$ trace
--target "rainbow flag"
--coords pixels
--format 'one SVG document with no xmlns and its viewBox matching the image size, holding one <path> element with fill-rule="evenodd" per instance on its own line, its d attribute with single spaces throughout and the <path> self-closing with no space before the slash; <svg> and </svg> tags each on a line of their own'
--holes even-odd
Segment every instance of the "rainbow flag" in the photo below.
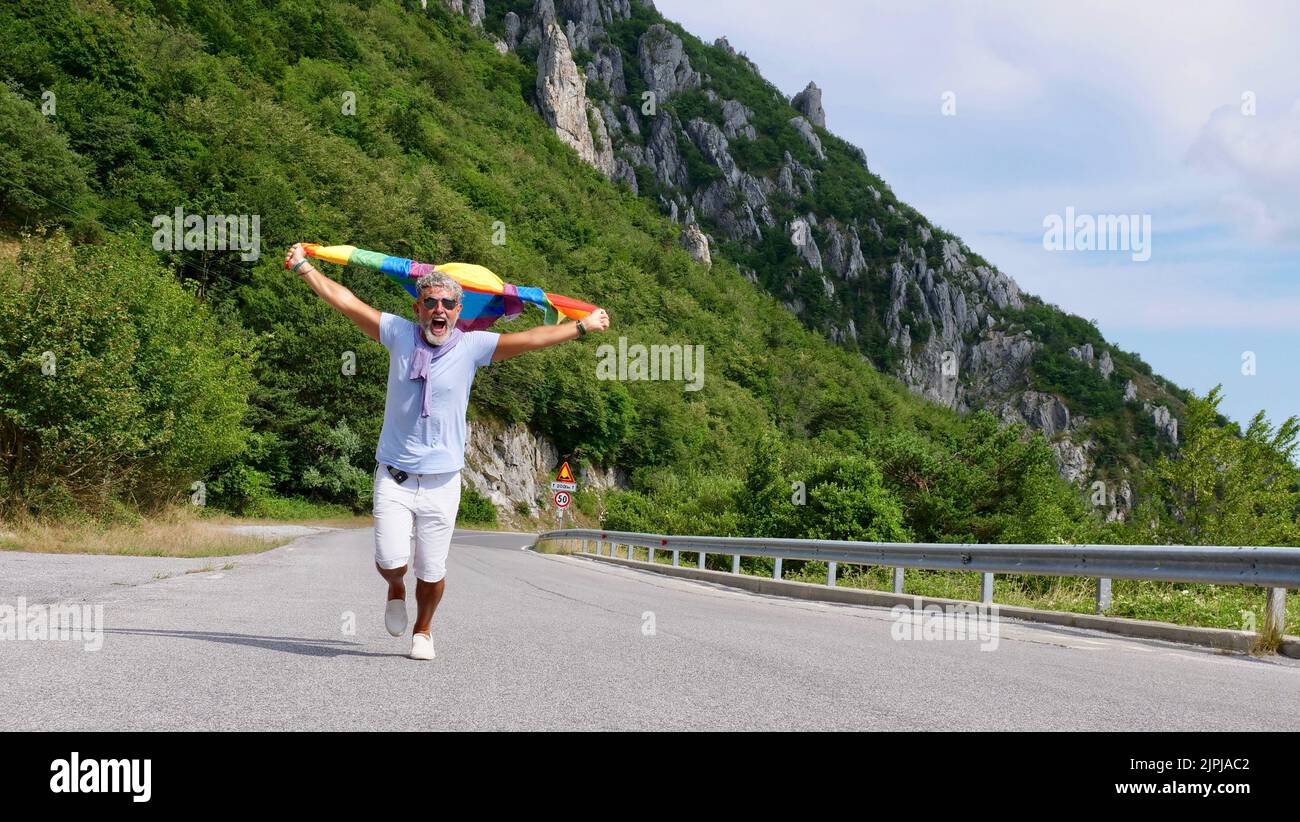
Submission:
<svg viewBox="0 0 1300 822">
<path fill-rule="evenodd" d="M 545 324 L 557 324 L 564 318 L 576 320 L 589 316 L 596 306 L 561 295 L 546 292 L 539 288 L 507 284 L 486 267 L 456 262 L 434 265 L 345 245 L 325 246 L 305 242 L 304 249 L 309 256 L 340 265 L 357 265 L 380 272 L 399 284 L 413 297 L 417 296 L 416 283 L 420 277 L 435 271 L 446 274 L 458 282 L 463 288 L 463 309 L 456 326 L 463 331 L 488 329 L 498 318 L 510 319 L 522 313 L 524 303 L 533 304 L 545 312 Z"/>
</svg>

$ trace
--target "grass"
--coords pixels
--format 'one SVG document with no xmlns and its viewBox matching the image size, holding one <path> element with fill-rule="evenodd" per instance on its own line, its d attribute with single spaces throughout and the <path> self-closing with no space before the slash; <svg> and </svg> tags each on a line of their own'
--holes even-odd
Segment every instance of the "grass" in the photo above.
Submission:
<svg viewBox="0 0 1300 822">
<path fill-rule="evenodd" d="M 267 496 L 257 499 L 244 515 L 259 520 L 273 520 L 303 524 L 344 522 L 365 520 L 368 524 L 370 517 L 356 515 L 347 506 L 308 500 L 297 497 Z M 214 509 L 206 509 L 203 513 L 207 516 L 222 516 Z"/>
<path fill-rule="evenodd" d="M 519 529 L 512 527 L 509 523 L 495 522 L 487 522 L 471 521 L 458 518 L 455 524 L 456 528 L 465 530 L 484 531 L 515 531 Z"/>
<path fill-rule="evenodd" d="M 1264 624 L 1265 589 L 1243 586 L 1222 586 L 1137 580 L 1113 580 L 1112 605 L 1107 616 L 1163 622 L 1192 626 L 1244 630 Z M 995 604 L 1078 613 L 1095 613 L 1096 580 L 1073 577 L 1056 578 L 1002 575 L 995 577 L 994 600 Z M 980 573 L 909 570 L 905 576 L 904 593 L 911 595 L 973 601 L 980 601 Z M 892 568 L 840 566 L 837 581 L 838 586 L 892 591 Z M 825 564 L 809 562 L 798 571 L 785 574 L 785 579 L 824 584 L 828 575 Z M 1289 597 L 1285 633 L 1300 636 L 1300 607 L 1294 594 Z"/>
<path fill-rule="evenodd" d="M 42 553 L 66 553 L 135 556 L 196 557 L 219 557 L 263 552 L 291 541 L 291 537 L 268 537 L 231 533 L 227 527 L 233 525 L 283 524 L 260 520 L 250 520 L 221 515 L 208 517 L 188 506 L 170 509 L 151 517 L 137 517 L 115 522 L 86 521 L 57 523 L 31 519 L 0 523 L 0 550 L 24 551 Z M 315 521 L 309 523 L 339 527 L 359 527 L 370 524 L 370 518 L 350 517 Z"/>
</svg>

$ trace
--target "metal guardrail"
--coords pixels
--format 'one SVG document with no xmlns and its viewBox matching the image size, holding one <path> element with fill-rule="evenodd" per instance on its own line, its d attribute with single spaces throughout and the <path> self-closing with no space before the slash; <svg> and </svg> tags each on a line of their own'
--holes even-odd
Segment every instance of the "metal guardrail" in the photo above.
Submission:
<svg viewBox="0 0 1300 822">
<path fill-rule="evenodd" d="M 1285 625 L 1285 589 L 1300 588 L 1300 547 L 1231 547 L 1126 545 L 1076 545 L 892 543 L 793 539 L 668 535 L 587 529 L 568 529 L 541 533 L 534 543 L 551 540 L 581 540 L 583 552 L 600 554 L 607 544 L 613 557 L 619 545 L 625 546 L 627 559 L 633 559 L 633 547 L 647 548 L 647 561 L 653 561 L 655 551 L 671 551 L 673 566 L 680 565 L 680 552 L 699 553 L 698 566 L 703 570 L 707 553 L 732 555 L 732 573 L 740 573 L 741 556 L 774 558 L 774 578 L 781 579 L 783 558 L 828 562 L 828 585 L 835 585 L 838 563 L 893 567 L 893 592 L 902 594 L 905 569 L 953 570 L 983 573 L 981 600 L 992 603 L 995 574 L 1019 574 L 1098 578 L 1097 613 L 1104 613 L 1110 606 L 1112 578 L 1268 587 L 1264 630 Z"/>
</svg>

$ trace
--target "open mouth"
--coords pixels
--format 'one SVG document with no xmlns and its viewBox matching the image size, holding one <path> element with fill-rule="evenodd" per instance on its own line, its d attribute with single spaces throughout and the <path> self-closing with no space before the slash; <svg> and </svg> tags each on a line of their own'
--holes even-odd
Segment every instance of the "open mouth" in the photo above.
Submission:
<svg viewBox="0 0 1300 822">
<path fill-rule="evenodd" d="M 431 319 L 429 327 L 430 333 L 436 336 L 440 336 L 448 330 L 448 321 L 446 317 L 435 316 Z"/>
</svg>

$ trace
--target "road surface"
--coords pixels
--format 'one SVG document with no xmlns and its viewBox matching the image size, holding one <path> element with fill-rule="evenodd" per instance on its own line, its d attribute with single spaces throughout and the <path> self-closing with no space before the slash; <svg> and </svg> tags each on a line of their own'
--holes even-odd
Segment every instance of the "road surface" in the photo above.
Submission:
<svg viewBox="0 0 1300 822">
<path fill-rule="evenodd" d="M 897 641 L 890 636 L 894 621 L 887 609 L 781 599 L 570 557 L 542 555 L 522 549 L 531 539 L 519 534 L 457 531 L 450 555 L 447 591 L 433 625 L 437 656 L 431 663 L 408 660 L 409 637 L 393 638 L 383 628 L 384 583 L 373 568 L 370 530 L 321 533 L 263 554 L 212 560 L 0 553 L 0 605 L 69 602 L 103 607 L 102 648 L 87 651 L 88 641 L 0 641 L 0 668 L 7 688 L 1 730 L 594 729 L 817 729 L 1300 730 L 1300 660 L 1244 656 L 1073 629 L 1003 621 L 996 650 L 982 651 L 979 641 Z"/>
</svg>

